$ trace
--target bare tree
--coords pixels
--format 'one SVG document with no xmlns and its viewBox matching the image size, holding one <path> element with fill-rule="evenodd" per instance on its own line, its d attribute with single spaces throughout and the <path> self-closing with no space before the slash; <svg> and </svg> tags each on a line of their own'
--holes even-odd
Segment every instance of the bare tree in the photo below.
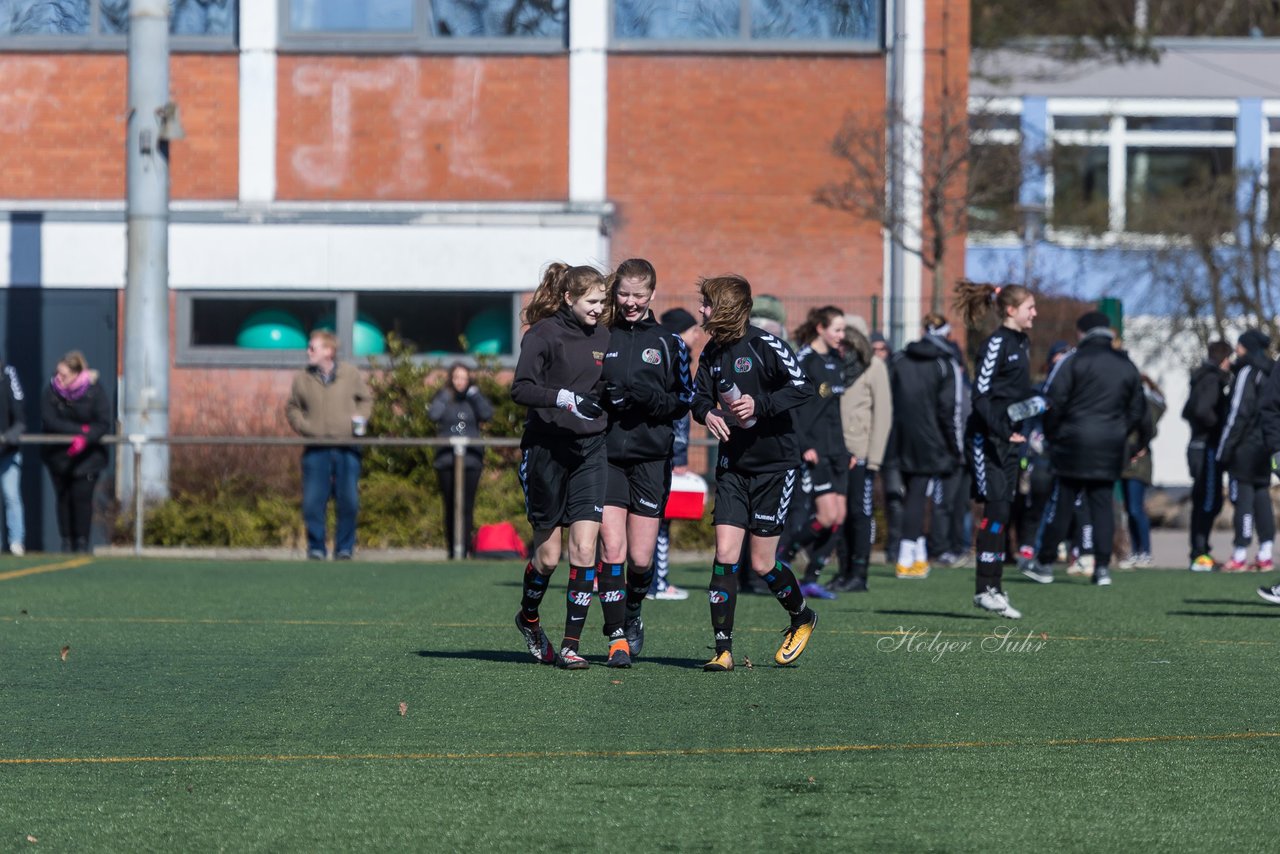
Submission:
<svg viewBox="0 0 1280 854">
<path fill-rule="evenodd" d="M 1259 171 L 1196 180 L 1179 192 L 1160 197 L 1157 204 L 1146 205 L 1145 228 L 1169 236 L 1148 254 L 1149 280 L 1132 294 L 1136 301 L 1169 314 L 1170 322 L 1164 331 L 1170 339 L 1182 332 L 1193 332 L 1203 344 L 1214 338 L 1231 339 L 1242 326 L 1258 328 L 1277 341 L 1277 313 L 1280 309 L 1280 263 L 1276 252 L 1280 234 L 1275 198 L 1268 205 L 1267 183 Z"/>
</svg>

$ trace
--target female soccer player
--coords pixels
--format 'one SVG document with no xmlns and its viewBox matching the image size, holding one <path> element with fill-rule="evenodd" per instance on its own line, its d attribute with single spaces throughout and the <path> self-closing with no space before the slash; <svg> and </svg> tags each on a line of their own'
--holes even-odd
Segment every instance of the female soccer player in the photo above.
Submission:
<svg viewBox="0 0 1280 854">
<path fill-rule="evenodd" d="M 590 266 L 549 265 L 523 316 L 530 327 L 524 336 L 511 388 L 513 401 L 528 407 L 520 471 L 528 518 L 534 532 L 534 554 L 525 569 L 521 607 L 515 622 L 536 661 L 575 670 L 589 667 L 579 652 L 580 635 L 593 597 L 597 544 L 604 496 L 606 465 L 604 412 L 595 398 L 609 337 L 607 328 L 608 292 L 605 276 Z M 569 527 L 569 564 L 566 628 L 559 656 L 555 654 L 540 623 L 538 607 L 561 556 L 561 527 Z M 629 666 L 625 638 L 611 648 L 610 666 Z M 606 596 L 611 589 L 602 578 L 599 591 Z M 615 663 L 614 652 L 622 653 Z"/>
<path fill-rule="evenodd" d="M 778 557 L 789 565 L 801 550 L 819 551 L 836 533 L 845 520 L 849 457 L 843 438 L 840 403 L 844 388 L 844 363 L 840 353 L 844 340 L 846 324 L 842 309 L 830 305 L 810 310 L 807 319 L 795 330 L 794 340 L 802 345 L 796 358 L 817 394 L 797 410 L 796 430 L 812 487 L 812 514 L 794 536 L 784 536 Z M 829 599 L 836 597 L 818 583 L 819 562 L 812 559 L 801 583 L 805 597 Z"/>
<path fill-rule="evenodd" d="M 806 402 L 814 392 L 787 343 L 749 324 L 752 302 L 750 283 L 739 275 L 728 275 L 699 281 L 703 325 L 710 339 L 700 356 L 692 408 L 693 417 L 719 440 L 714 517 L 716 545 L 709 597 L 716 655 L 703 666 L 706 671 L 721 672 L 733 670 L 732 639 L 740 555 L 748 533 L 751 570 L 762 577 L 792 619 L 774 659 L 781 666 L 793 664 L 807 646 L 818 617 L 807 605 L 792 570 L 774 556 L 793 493 L 800 455 L 790 411 Z"/>
<path fill-rule="evenodd" d="M 984 508 L 976 539 L 976 606 L 1011 619 L 1021 618 L 1021 613 L 1012 607 L 1001 585 L 1006 540 L 1017 488 L 1021 447 L 1026 440 L 1008 414 L 1008 405 L 1029 399 L 1033 393 L 1030 374 L 1030 347 L 1027 333 L 1036 318 L 1035 298 L 1027 288 L 1017 285 L 997 286 L 964 282 L 957 285 L 955 304 L 969 328 L 979 328 L 994 309 L 1001 323 L 979 348 L 978 369 L 972 397 L 972 411 L 967 425 L 965 447 L 967 461 L 973 473 L 973 494 Z"/>
<path fill-rule="evenodd" d="M 608 413 L 607 448 L 607 482 L 602 524 L 603 560 L 599 583 L 607 637 L 611 640 L 610 665 L 625 667 L 630 660 L 620 646 L 614 653 L 616 640 L 625 636 L 631 657 L 639 655 L 645 639 L 641 608 L 652 583 L 655 545 L 671 481 L 674 422 L 687 414 L 692 393 L 689 352 L 681 338 L 658 325 L 649 308 L 656 286 L 656 272 L 648 260 L 630 258 L 619 266 L 613 276 L 613 324 L 603 367 L 605 393 L 602 402 Z M 622 596 L 625 560 L 625 603 Z"/>
</svg>

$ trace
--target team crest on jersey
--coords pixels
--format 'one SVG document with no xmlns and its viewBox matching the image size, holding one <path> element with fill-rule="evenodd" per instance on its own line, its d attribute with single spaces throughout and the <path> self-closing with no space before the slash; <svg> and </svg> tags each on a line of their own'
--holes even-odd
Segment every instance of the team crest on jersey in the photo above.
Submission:
<svg viewBox="0 0 1280 854">
<path fill-rule="evenodd" d="M 752 367 L 752 360 L 748 357 L 740 357 L 734 361 L 734 369 L 736 373 L 746 373 L 750 371 Z"/>
<path fill-rule="evenodd" d="M 643 362 L 653 365 L 657 365 L 661 364 L 661 353 L 656 349 L 651 348 L 643 350 L 641 356 Z"/>
</svg>

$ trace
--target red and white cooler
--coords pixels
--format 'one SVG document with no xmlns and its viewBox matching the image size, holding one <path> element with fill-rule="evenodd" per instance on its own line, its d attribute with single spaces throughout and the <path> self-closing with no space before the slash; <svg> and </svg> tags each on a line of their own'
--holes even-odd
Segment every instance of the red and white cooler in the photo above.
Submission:
<svg viewBox="0 0 1280 854">
<path fill-rule="evenodd" d="M 703 477 L 692 472 L 682 474 L 672 473 L 671 487 L 664 513 L 665 519 L 680 519 L 697 520 L 702 518 L 706 502 L 707 482 Z"/>
</svg>

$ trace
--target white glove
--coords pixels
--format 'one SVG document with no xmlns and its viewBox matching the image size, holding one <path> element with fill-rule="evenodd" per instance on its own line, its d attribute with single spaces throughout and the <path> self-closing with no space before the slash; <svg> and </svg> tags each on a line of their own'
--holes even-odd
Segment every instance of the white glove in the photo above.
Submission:
<svg viewBox="0 0 1280 854">
<path fill-rule="evenodd" d="M 563 409 L 584 420 L 591 420 L 603 415 L 603 410 L 598 403 L 591 398 L 579 395 L 567 389 L 560 389 L 557 395 L 556 404 L 558 408 Z"/>
</svg>

